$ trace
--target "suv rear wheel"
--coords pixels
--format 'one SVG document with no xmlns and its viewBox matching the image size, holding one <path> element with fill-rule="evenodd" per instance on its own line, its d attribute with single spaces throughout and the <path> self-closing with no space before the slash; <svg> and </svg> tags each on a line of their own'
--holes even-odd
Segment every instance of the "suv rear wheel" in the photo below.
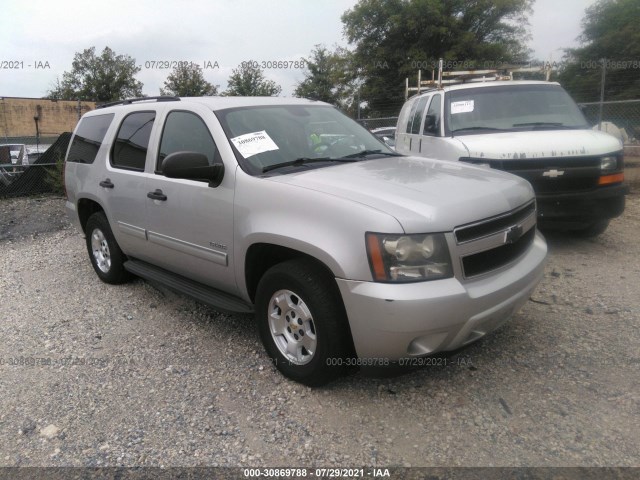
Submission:
<svg viewBox="0 0 640 480">
<path fill-rule="evenodd" d="M 123 283 L 129 278 L 129 274 L 124 268 L 124 262 L 126 258 L 122 252 L 114 237 L 107 219 L 103 212 L 96 212 L 89 217 L 85 228 L 87 248 L 92 265 L 98 276 L 103 282 L 111 284 L 118 284 Z"/>
<path fill-rule="evenodd" d="M 342 359 L 348 350 L 349 333 L 345 313 L 335 281 L 330 275 L 311 261 L 297 259 L 278 264 L 267 271 L 258 284 L 256 299 L 256 317 L 261 338 L 267 352 L 280 372 L 291 379 L 309 386 L 317 386 L 322 385 L 340 376 L 344 371 Z"/>
</svg>

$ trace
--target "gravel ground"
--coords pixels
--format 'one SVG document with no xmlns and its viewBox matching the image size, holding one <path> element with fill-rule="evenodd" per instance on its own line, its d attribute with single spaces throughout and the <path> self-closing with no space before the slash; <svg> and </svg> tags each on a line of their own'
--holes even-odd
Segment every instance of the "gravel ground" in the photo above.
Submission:
<svg viewBox="0 0 640 480">
<path fill-rule="evenodd" d="M 251 317 L 222 314 L 138 280 L 118 287 L 101 284 L 88 261 L 83 240 L 64 218 L 62 198 L 0 200 L 0 466 L 410 466 L 639 466 L 640 344 L 640 195 L 631 195 L 624 216 L 614 221 L 606 233 L 591 241 L 560 234 L 548 235 L 550 254 L 544 280 L 529 303 L 509 323 L 489 337 L 452 356 L 440 357 L 437 365 L 382 379 L 357 373 L 319 389 L 310 389 L 286 380 L 269 364 Z"/>
</svg>

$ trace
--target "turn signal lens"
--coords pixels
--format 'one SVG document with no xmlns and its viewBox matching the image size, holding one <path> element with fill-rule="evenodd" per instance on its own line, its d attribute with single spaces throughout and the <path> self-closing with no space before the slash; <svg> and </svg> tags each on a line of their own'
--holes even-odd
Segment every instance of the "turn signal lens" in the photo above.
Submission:
<svg viewBox="0 0 640 480">
<path fill-rule="evenodd" d="M 617 174 L 602 176 L 599 178 L 598 185 L 602 186 L 603 185 L 608 185 L 618 183 L 620 183 L 624 181 L 624 173 L 619 173 Z"/>
</svg>

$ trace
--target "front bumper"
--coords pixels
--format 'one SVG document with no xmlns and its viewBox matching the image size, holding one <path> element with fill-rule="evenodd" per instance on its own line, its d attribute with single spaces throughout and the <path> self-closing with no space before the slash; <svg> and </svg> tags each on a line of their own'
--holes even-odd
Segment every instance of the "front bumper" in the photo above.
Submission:
<svg viewBox="0 0 640 480">
<path fill-rule="evenodd" d="M 381 359 L 395 361 L 401 358 L 422 356 L 442 351 L 454 350 L 478 339 L 501 325 L 525 303 L 543 276 L 547 249 L 545 239 L 538 232 L 530 249 L 515 262 L 498 272 L 464 283 L 455 278 L 435 281 L 406 284 L 390 284 L 337 279 L 345 306 L 357 355 L 363 359 Z"/>
<path fill-rule="evenodd" d="M 574 225 L 580 227 L 588 225 L 601 220 L 606 220 L 617 217 L 623 213 L 625 206 L 625 196 L 629 191 L 628 185 L 622 184 L 604 186 L 585 192 L 557 194 L 537 194 L 538 221 L 541 226 L 550 226 L 554 224 Z"/>
</svg>

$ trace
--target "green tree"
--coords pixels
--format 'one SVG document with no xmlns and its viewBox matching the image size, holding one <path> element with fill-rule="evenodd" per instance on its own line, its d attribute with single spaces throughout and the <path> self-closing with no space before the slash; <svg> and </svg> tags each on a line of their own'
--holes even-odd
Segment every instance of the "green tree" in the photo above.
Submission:
<svg viewBox="0 0 640 480">
<path fill-rule="evenodd" d="M 560 73 L 559 80 L 577 101 L 599 101 L 600 94 L 603 58 L 605 69 L 605 100 L 637 99 L 640 95 L 640 78 L 638 71 L 640 60 L 640 3 L 636 0 L 601 0 L 587 8 L 582 24 L 583 32 L 579 38 L 581 47 L 565 50 L 564 67 Z"/>
<path fill-rule="evenodd" d="M 200 66 L 194 63 L 179 63 L 168 76 L 164 83 L 164 88 L 160 88 L 160 95 L 189 96 L 210 96 L 217 95 L 217 87 L 213 85 L 205 80 Z"/>
<path fill-rule="evenodd" d="M 442 57 L 447 63 L 458 62 L 473 62 L 473 66 L 481 68 L 501 62 L 518 62 L 527 60 L 529 52 L 524 45 L 527 37 L 527 14 L 531 12 L 532 0 L 360 0 L 352 9 L 345 12 L 342 17 L 346 38 L 354 47 L 355 60 L 360 68 L 363 82 L 361 94 L 374 114 L 396 116 L 404 101 L 404 85 L 406 77 L 415 78 L 419 69 L 426 70 L 437 66 L 437 60 Z M 460 65 L 451 64 L 456 69 Z"/>
<path fill-rule="evenodd" d="M 344 68 L 343 63 L 345 60 L 338 51 L 332 52 L 322 45 L 316 45 L 309 57 L 305 59 L 306 69 L 304 80 L 298 83 L 294 93 L 297 97 L 308 98 L 323 101 L 328 103 L 337 104 L 340 99 L 338 88 L 344 83 Z"/>
<path fill-rule="evenodd" d="M 55 85 L 48 93 L 48 98 L 57 99 L 66 99 L 105 102 L 118 100 L 130 97 L 138 97 L 142 95 L 142 83 L 135 79 L 135 75 L 140 71 L 140 67 L 136 66 L 134 59 L 127 55 L 118 55 L 107 46 L 98 57 L 95 52 L 95 46 L 75 54 L 71 71 L 64 71 L 62 81 L 57 80 Z"/>
<path fill-rule="evenodd" d="M 354 63 L 353 53 L 341 47 L 337 47 L 333 52 L 322 45 L 316 45 L 309 57 L 305 59 L 306 67 L 305 77 L 297 86 L 294 93 L 297 97 L 308 98 L 323 101 L 337 106 L 350 113 L 354 110 L 357 95 L 358 81 L 358 71 Z"/>
<path fill-rule="evenodd" d="M 244 62 L 233 70 L 228 82 L 228 88 L 223 94 L 229 96 L 278 96 L 281 92 L 281 87 L 273 81 L 266 78 L 262 70 L 248 62 Z"/>
</svg>

